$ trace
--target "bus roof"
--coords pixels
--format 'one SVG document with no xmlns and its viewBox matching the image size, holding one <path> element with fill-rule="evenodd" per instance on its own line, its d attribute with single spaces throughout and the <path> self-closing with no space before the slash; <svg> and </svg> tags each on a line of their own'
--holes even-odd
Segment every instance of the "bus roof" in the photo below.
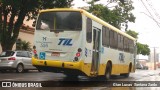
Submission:
<svg viewBox="0 0 160 90">
<path fill-rule="evenodd" d="M 51 9 L 41 10 L 40 13 L 44 12 L 57 11 L 76 11 L 80 12 L 84 15 L 99 23 L 102 24 L 102 25 L 107 27 L 122 35 L 127 37 L 135 41 L 137 40 L 135 38 L 120 30 L 106 22 L 101 19 L 86 11 L 82 9 L 78 9 L 68 8 L 53 8 L 55 9 Z"/>
</svg>

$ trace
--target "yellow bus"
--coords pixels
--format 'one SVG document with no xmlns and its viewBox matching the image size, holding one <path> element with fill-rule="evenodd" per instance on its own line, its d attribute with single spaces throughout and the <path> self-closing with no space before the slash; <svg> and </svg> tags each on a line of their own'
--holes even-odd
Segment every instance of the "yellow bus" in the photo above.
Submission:
<svg viewBox="0 0 160 90">
<path fill-rule="evenodd" d="M 40 11 L 36 24 L 36 27 L 34 39 L 33 53 L 34 53 L 32 60 L 32 64 L 39 69 L 43 70 L 48 72 L 63 73 L 67 75 L 74 75 L 76 76 L 81 75 L 85 75 L 91 77 L 103 76 L 107 79 L 110 79 L 111 75 L 118 74 L 123 76 L 128 77 L 130 72 L 135 72 L 136 39 L 121 31 L 113 26 L 93 15 L 84 10 L 80 9 L 62 8 L 57 9 L 49 9 Z"/>
</svg>

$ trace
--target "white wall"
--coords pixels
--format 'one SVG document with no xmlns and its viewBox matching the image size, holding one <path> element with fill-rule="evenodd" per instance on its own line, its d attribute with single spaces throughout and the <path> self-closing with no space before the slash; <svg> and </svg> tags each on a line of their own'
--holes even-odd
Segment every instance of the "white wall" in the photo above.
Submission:
<svg viewBox="0 0 160 90">
<path fill-rule="evenodd" d="M 28 40 L 31 44 L 31 49 L 33 46 L 33 42 L 34 34 L 32 34 L 24 32 L 19 32 L 19 34 L 18 38 L 21 38 L 21 40 L 24 40 L 28 42 Z M 16 46 L 15 44 L 12 49 L 13 50 L 15 50 Z M 2 51 L 1 45 L 0 44 L 0 54 Z"/>
</svg>

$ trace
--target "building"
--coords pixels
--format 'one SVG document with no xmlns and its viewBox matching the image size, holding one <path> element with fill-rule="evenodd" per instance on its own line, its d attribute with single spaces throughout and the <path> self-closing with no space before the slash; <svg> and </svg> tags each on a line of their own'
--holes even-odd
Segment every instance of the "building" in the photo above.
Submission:
<svg viewBox="0 0 160 90">
<path fill-rule="evenodd" d="M 33 47 L 33 43 L 34 33 L 34 28 L 32 27 L 32 23 L 33 21 L 32 20 L 28 21 L 25 20 L 28 18 L 26 18 L 23 23 L 24 23 L 21 28 L 19 34 L 18 38 L 21 38 L 19 39 L 24 40 L 31 43 L 31 47 Z M 15 44 L 12 49 L 13 50 L 17 49 L 16 48 L 16 44 Z M 0 52 L 2 52 L 2 49 L 0 44 Z"/>
</svg>

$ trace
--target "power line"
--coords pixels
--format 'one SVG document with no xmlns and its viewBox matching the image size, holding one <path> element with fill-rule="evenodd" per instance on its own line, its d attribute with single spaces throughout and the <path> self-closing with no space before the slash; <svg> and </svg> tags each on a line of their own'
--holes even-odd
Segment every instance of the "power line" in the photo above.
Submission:
<svg viewBox="0 0 160 90">
<path fill-rule="evenodd" d="M 159 24 L 160 24 L 160 22 L 156 21 L 156 19 L 155 19 L 151 16 L 143 12 L 139 12 L 145 14 L 146 15 L 153 20 Z"/>
<path fill-rule="evenodd" d="M 151 2 L 147 2 L 149 1 L 147 0 L 146 1 L 150 7 L 153 11 L 153 12 L 158 19 L 160 20 L 160 16 L 157 12 L 156 9 L 153 8 L 153 6 Z"/>
<path fill-rule="evenodd" d="M 151 13 L 148 9 L 146 5 L 144 4 L 143 0 L 139 0 L 141 1 L 143 5 L 146 9 L 150 15 L 150 17 L 151 15 L 158 26 L 160 29 L 160 26 L 157 21 L 156 21 Z"/>
</svg>

